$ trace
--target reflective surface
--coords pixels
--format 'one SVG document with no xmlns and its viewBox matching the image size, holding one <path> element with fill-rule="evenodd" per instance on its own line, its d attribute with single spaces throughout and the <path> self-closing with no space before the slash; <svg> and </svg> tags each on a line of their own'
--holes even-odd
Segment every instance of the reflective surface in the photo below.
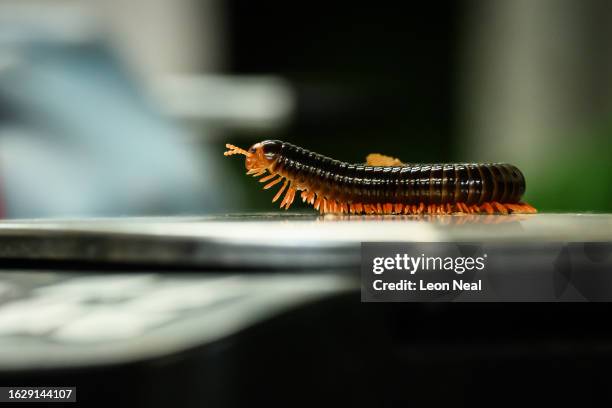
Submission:
<svg viewBox="0 0 612 408">
<path fill-rule="evenodd" d="M 432 216 L 345 216 L 328 215 L 321 217 L 311 213 L 276 212 L 259 214 L 233 214 L 199 217 L 176 217 L 5 221 L 0 224 L 0 258 L 30 260 L 88 261 L 114 263 L 140 263 L 164 265 L 255 269 L 278 268 L 289 269 L 353 268 L 359 264 L 359 248 L 362 241 L 392 241 L 437 242 L 474 241 L 521 243 L 534 243 L 550 241 L 612 241 L 612 214 L 468 215 Z"/>
</svg>

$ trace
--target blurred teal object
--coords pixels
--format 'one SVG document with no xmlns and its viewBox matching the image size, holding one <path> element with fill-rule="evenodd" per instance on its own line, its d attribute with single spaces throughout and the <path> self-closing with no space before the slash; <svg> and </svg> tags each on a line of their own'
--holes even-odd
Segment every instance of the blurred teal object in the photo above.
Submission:
<svg viewBox="0 0 612 408">
<path fill-rule="evenodd" d="M 39 217 L 73 215 L 92 216 L 199 213 L 219 210 L 224 207 L 219 195 L 210 194 L 220 188 L 219 177 L 214 174 L 216 158 L 194 143 L 191 135 L 156 112 L 109 50 L 102 43 L 67 44 L 49 41 L 28 42 L 10 46 L 4 44 L 0 49 L 0 55 L 10 55 L 15 61 L 0 71 L 0 164 L 8 217 Z"/>
</svg>

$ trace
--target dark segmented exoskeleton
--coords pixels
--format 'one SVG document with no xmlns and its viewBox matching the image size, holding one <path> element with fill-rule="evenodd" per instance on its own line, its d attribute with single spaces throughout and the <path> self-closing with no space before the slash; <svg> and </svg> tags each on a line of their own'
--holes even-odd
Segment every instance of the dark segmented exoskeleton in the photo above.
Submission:
<svg viewBox="0 0 612 408">
<path fill-rule="evenodd" d="M 412 164 L 404 164 L 397 159 L 377 154 L 369 155 L 365 164 L 351 164 L 333 159 L 286 142 L 275 140 L 267 140 L 254 145 L 247 151 L 228 144 L 228 150 L 225 155 L 242 154 L 246 156 L 247 173 L 258 177 L 270 172 L 261 182 L 271 181 L 265 185 L 265 189 L 284 181 L 273 202 L 286 192 L 280 206 L 288 209 L 294 199 L 296 191 L 302 191 L 301 198 L 323 213 L 330 212 L 380 214 L 405 214 L 491 213 L 497 212 L 506 214 L 510 212 L 531 213 L 536 212 L 534 208 L 520 201 L 525 191 L 525 178 L 516 166 L 503 163 Z"/>
</svg>

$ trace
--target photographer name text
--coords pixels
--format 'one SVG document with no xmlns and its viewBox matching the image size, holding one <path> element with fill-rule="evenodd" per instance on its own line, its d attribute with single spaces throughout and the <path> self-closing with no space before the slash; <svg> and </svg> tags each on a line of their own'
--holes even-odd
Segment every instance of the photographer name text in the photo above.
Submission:
<svg viewBox="0 0 612 408">
<path fill-rule="evenodd" d="M 373 281 L 373 288 L 377 291 L 448 291 L 452 290 L 457 291 L 482 291 L 482 283 L 480 279 L 474 282 L 466 282 L 462 280 L 453 280 L 450 282 L 445 281 L 441 282 L 429 282 L 422 280 L 415 281 L 411 280 L 401 280 L 397 282 L 385 282 L 379 279 Z"/>
</svg>

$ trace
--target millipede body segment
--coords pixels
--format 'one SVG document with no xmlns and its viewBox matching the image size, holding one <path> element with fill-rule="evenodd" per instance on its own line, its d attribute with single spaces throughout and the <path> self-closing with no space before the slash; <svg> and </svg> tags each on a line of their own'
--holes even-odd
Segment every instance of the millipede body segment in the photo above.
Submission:
<svg viewBox="0 0 612 408">
<path fill-rule="evenodd" d="M 276 140 L 267 140 L 255 144 L 247 151 L 229 144 L 224 155 L 229 156 L 238 154 L 246 156 L 247 174 L 259 177 L 264 189 L 280 186 L 272 201 L 276 202 L 283 196 L 279 207 L 287 209 L 291 206 L 298 190 L 303 201 L 312 205 L 322 213 L 377 214 L 392 214 L 511 213 L 535 213 L 536 209 L 520 201 L 525 191 L 525 179 L 520 170 L 513 165 L 500 163 L 414 164 L 404 164 L 398 159 L 378 154 L 369 154 L 366 164 L 351 164 L 333 159 L 288 143 Z"/>
</svg>

